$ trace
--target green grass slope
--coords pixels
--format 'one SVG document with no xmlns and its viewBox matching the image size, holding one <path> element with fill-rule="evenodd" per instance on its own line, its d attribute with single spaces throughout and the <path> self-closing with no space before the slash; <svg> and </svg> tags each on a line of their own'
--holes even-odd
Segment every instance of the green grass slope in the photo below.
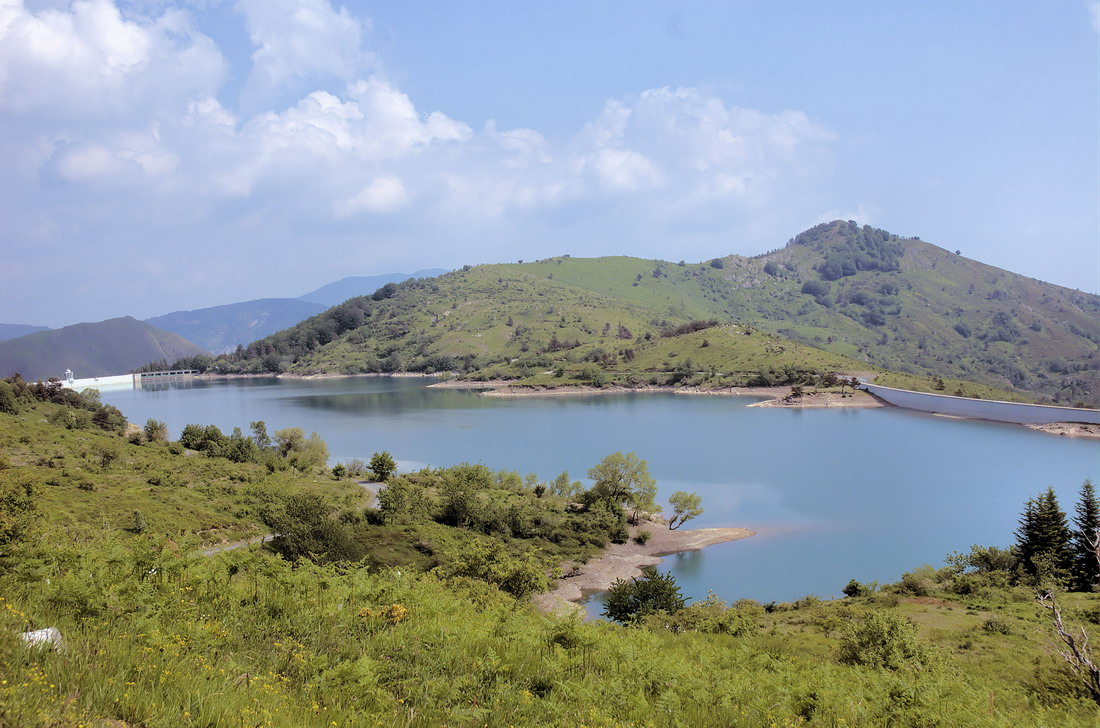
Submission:
<svg viewBox="0 0 1100 728">
<path fill-rule="evenodd" d="M 544 615 L 510 593 L 493 568 L 491 544 L 528 540 L 493 536 L 470 525 L 459 527 L 411 515 L 416 499 L 405 499 L 407 517 L 394 525 L 355 522 L 356 537 L 375 551 L 363 560 L 286 559 L 259 546 L 204 556 L 198 545 L 215 510 L 250 524 L 255 502 L 278 505 L 281 496 L 326 493 L 323 519 L 290 525 L 297 535 L 325 541 L 363 505 L 358 486 L 286 471 L 278 484 L 256 467 L 200 455 L 174 455 L 163 445 L 130 445 L 106 469 L 95 456 L 100 446 L 121 444 L 118 435 L 65 429 L 44 420 L 59 406 L 41 402 L 0 420 L 0 726 L 25 728 L 242 726 L 309 727 L 478 725 L 711 726 L 1093 726 L 1097 710 L 1057 655 L 1049 617 L 1025 587 L 1012 586 L 1009 573 L 921 568 L 882 590 L 857 584 L 861 596 L 827 603 L 810 597 L 789 604 L 725 603 L 710 598 L 673 614 L 655 614 L 630 627 Z M 416 474 L 440 505 L 464 503 L 459 473 L 483 479 L 492 498 L 520 514 L 529 499 L 545 501 L 521 481 L 461 466 L 443 473 Z M 1061 598 L 1066 621 L 1096 638 L 1097 595 L 1072 593 Z M 31 526 L 13 537 L 12 523 L 21 519 L 20 493 L 27 477 L 39 483 L 40 512 Z M 61 631 L 64 649 L 28 647 L 17 635 L 49 626 Z M 144 534 L 120 528 L 119 518 L 132 508 L 148 515 Z M 422 557 L 433 548 L 452 552 L 451 567 Z M 88 487 L 49 482 L 64 473 Z M 149 483 L 150 472 L 179 479 L 172 483 Z M 397 551 L 396 569 L 377 556 Z"/>
<path fill-rule="evenodd" d="M 754 258 L 732 256 L 694 265 L 621 257 L 577 259 L 566 256 L 528 263 L 474 266 L 427 281 L 410 281 L 346 303 L 308 321 L 250 346 L 248 351 L 218 363 L 223 371 L 370 372 L 457 370 L 524 378 L 549 369 L 591 361 L 612 381 L 652 380 L 653 358 L 642 354 L 665 331 L 698 319 L 752 327 L 813 348 L 799 350 L 806 370 L 891 370 L 917 377 L 929 388 L 934 378 L 953 379 L 1002 390 L 998 397 L 1100 405 L 1100 298 L 996 269 L 915 239 L 903 239 L 881 230 L 836 221 L 800 234 L 782 249 Z M 747 366 L 771 366 L 767 360 L 720 362 L 711 354 L 705 363 L 718 371 L 744 371 Z M 663 350 L 657 357 L 676 368 Z M 693 338 L 676 342 L 695 347 Z M 676 352 L 683 362 L 691 351 Z"/>
</svg>

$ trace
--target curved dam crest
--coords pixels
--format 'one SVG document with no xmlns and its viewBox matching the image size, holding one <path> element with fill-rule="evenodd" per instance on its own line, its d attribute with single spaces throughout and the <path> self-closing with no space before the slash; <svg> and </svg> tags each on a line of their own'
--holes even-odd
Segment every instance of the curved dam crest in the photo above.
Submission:
<svg viewBox="0 0 1100 728">
<path fill-rule="evenodd" d="M 1021 424 L 1050 424 L 1062 422 L 1077 422 L 1093 424 L 1100 424 L 1100 410 L 979 399 L 904 390 L 863 382 L 862 388 L 888 403 L 896 406 L 938 414 Z"/>
</svg>

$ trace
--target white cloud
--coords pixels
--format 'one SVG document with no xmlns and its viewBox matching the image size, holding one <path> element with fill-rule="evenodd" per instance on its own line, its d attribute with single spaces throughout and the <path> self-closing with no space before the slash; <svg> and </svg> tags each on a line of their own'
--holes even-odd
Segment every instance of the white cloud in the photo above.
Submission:
<svg viewBox="0 0 1100 728">
<path fill-rule="evenodd" d="M 246 108 L 255 108 L 272 98 L 276 93 L 305 81 L 324 79 L 352 80 L 371 63 L 372 55 L 362 50 L 363 25 L 344 8 L 337 11 L 325 0 L 238 0 L 237 8 L 244 16 L 248 33 L 256 49 L 252 55 L 253 67 L 245 87 L 243 103 Z"/>
<path fill-rule="evenodd" d="M 384 176 L 372 180 L 360 193 L 350 200 L 337 203 L 336 212 L 338 216 L 345 217 L 361 210 L 379 214 L 384 214 L 393 212 L 407 205 L 408 201 L 407 192 L 400 178 L 393 176 Z"/>
<path fill-rule="evenodd" d="M 292 276 L 303 268 L 362 255 L 375 267 L 413 246 L 423 261 L 447 266 L 465 246 L 476 246 L 475 260 L 512 259 L 519 244 L 528 258 L 540 245 L 560 249 L 562 239 L 594 241 L 574 254 L 610 252 L 704 258 L 729 248 L 731 231 L 744 230 L 744 212 L 763 210 L 781 194 L 788 198 L 820 170 L 834 137 L 797 110 L 770 113 L 728 105 L 723 99 L 694 88 L 658 88 L 606 102 L 572 138 L 553 142 L 534 129 L 499 129 L 490 121 L 479 132 L 439 111 L 418 110 L 409 95 L 378 73 L 361 73 L 371 60 L 361 47 L 361 22 L 322 1 L 239 2 L 257 47 L 252 78 L 257 97 L 322 77 L 342 79 L 334 86 L 314 84 L 279 106 L 248 113 L 227 108 L 219 98 L 226 65 L 212 41 L 193 29 L 187 13 L 170 9 L 153 18 L 121 13 L 107 0 L 78 0 L 67 9 L 30 12 L 14 0 L 0 0 L 0 122 L 15 132 L 0 139 L 0 162 L 17 194 L 0 203 L 0 229 L 5 238 L 29 241 L 12 265 L 31 265 L 34 248 L 61 250 L 70 238 L 124 257 L 157 242 L 190 250 L 161 288 L 183 296 L 189 286 L 235 285 L 245 259 L 270 276 Z M 136 285 L 133 266 L 104 271 L 121 290 Z M 202 261 L 224 260 L 228 268 L 215 274 Z M 375 250 L 363 246 L 381 232 L 387 244 Z M 140 275 L 160 275 L 146 266 Z"/>
<path fill-rule="evenodd" d="M 224 82 L 225 62 L 211 40 L 193 29 L 185 12 L 169 10 L 159 17 L 138 20 L 124 19 L 116 6 L 108 0 L 82 0 L 72 3 L 71 11 L 48 9 L 32 14 L 20 0 L 4 0 L 0 6 L 0 95 L 6 112 L 49 112 L 52 124 L 77 121 L 84 126 L 101 119 L 117 120 L 149 115 L 151 110 L 178 105 L 179 100 L 201 93 L 212 93 Z"/>
</svg>

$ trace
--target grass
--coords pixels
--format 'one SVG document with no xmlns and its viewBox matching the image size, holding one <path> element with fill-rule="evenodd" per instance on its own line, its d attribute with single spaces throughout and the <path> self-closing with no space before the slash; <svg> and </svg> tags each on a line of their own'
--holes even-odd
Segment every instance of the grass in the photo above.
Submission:
<svg viewBox="0 0 1100 728">
<path fill-rule="evenodd" d="M 698 318 L 748 326 L 811 349 L 799 352 L 809 369 L 828 370 L 827 362 L 843 356 L 846 369 L 891 371 L 927 382 L 943 378 L 998 391 L 998 398 L 1100 405 L 1100 297 L 1047 284 L 984 265 L 914 239 L 897 240 L 903 251 L 897 271 L 865 270 L 827 283 L 827 294 L 817 297 L 801 293 L 803 285 L 820 277 L 816 270 L 833 244 L 841 245 L 848 232 L 846 222 L 832 225 L 820 244 L 793 244 L 760 258 L 725 257 L 721 269 L 705 263 L 684 264 L 625 257 L 582 259 L 561 256 L 535 262 L 476 266 L 425 281 L 403 284 L 391 299 L 362 302 L 368 315 L 363 325 L 334 339 L 313 319 L 269 339 L 267 343 L 298 342 L 279 357 L 283 366 L 300 373 L 320 371 L 350 373 L 447 367 L 486 376 L 528 377 L 549 366 L 575 364 L 593 349 L 639 348 L 665 328 Z M 260 345 L 254 361 L 222 366 L 248 369 L 268 355 Z M 616 371 L 639 369 L 619 361 L 609 366 Z M 694 355 L 685 339 L 679 357 Z M 731 368 L 729 361 L 713 362 L 719 371 Z M 554 349 L 552 341 L 580 346 Z M 769 365 L 758 361 L 737 366 Z"/>
<path fill-rule="evenodd" d="M 69 430 L 47 423 L 44 415 L 61 406 L 45 403 L 17 416 L 0 415 L 0 451 L 11 467 L 0 469 L 0 483 L 20 477 L 39 484 L 39 503 L 57 528 L 93 524 L 106 530 L 125 530 L 134 527 L 134 511 L 140 511 L 150 532 L 176 535 L 193 534 L 206 543 L 232 541 L 266 532 L 259 518 L 260 509 L 291 493 L 321 494 L 335 506 L 351 507 L 365 503 L 362 489 L 352 483 L 320 476 L 286 472 L 269 473 L 265 466 L 249 463 L 236 463 L 191 452 L 174 456 L 164 444 L 133 445 L 119 436 L 97 430 Z M 116 459 L 104 468 L 100 452 L 105 448 L 118 454 Z"/>
<path fill-rule="evenodd" d="M 1007 578 L 968 576 L 923 567 L 911 578 L 861 597 L 828 602 L 808 598 L 786 605 L 694 606 L 696 618 L 662 614 L 632 628 L 544 614 L 479 578 L 457 575 L 447 562 L 476 543 L 504 542 L 517 555 L 540 543 L 554 559 L 574 548 L 560 541 L 492 535 L 411 518 L 379 526 L 361 520 L 361 488 L 289 470 L 275 476 L 217 458 L 171 454 L 165 447 L 126 445 L 106 470 L 93 461 L 97 446 L 121 444 L 119 436 L 64 429 L 41 420 L 48 404 L 16 416 L 0 414 L 0 477 L 13 483 L 67 469 L 85 479 L 94 490 L 42 485 L 43 507 L 71 499 L 71 511 L 47 509 L 28 539 L 1 544 L 0 562 L 0 727 L 75 728 L 79 726 L 148 727 L 533 725 L 642 726 L 923 726 L 1096 725 L 1096 705 L 1082 698 L 1051 649 L 1049 620 L 1025 588 L 1004 586 Z M 328 512 L 339 510 L 368 553 L 362 562 L 287 561 L 259 545 L 202 557 L 207 513 L 243 509 L 220 534 L 258 524 L 248 490 L 257 487 L 265 494 L 325 494 Z M 844 634 L 870 615 L 888 613 L 912 620 L 936 659 L 924 667 L 907 664 L 893 670 L 840 662 Z M 482 489 L 464 503 L 530 513 L 529 526 L 566 518 L 556 499 L 511 476 L 459 465 L 455 470 L 412 474 L 433 502 L 444 499 L 461 473 L 481 478 Z M 1066 617 L 1097 635 L 1098 595 L 1063 595 Z M 101 526 L 89 514 L 115 524 L 132 505 L 148 514 L 151 527 L 143 534 Z M 61 631 L 63 650 L 27 647 L 18 633 L 46 627 Z M 181 478 L 172 486 L 142 484 L 151 469 Z M 904 591 L 917 583 L 921 596 Z"/>
</svg>

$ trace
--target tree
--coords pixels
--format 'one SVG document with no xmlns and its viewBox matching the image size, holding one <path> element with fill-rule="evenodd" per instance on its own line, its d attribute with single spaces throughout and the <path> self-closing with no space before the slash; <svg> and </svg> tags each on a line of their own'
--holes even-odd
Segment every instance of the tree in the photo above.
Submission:
<svg viewBox="0 0 1100 728">
<path fill-rule="evenodd" d="M 701 506 L 701 496 L 683 491 L 677 491 L 669 497 L 669 502 L 675 512 L 669 523 L 669 530 L 677 528 L 685 522 L 699 516 L 704 512 Z"/>
<path fill-rule="evenodd" d="M 1037 580 L 1051 579 L 1064 580 L 1073 573 L 1074 559 L 1070 545 L 1071 537 L 1065 514 L 1059 506 L 1053 488 L 1049 488 L 1036 498 L 1027 501 L 1019 522 L 1020 526 L 1015 533 L 1017 540 L 1016 548 L 1020 562 L 1025 574 Z"/>
<path fill-rule="evenodd" d="M 1072 545 L 1074 564 L 1074 588 L 1079 591 L 1091 591 L 1098 580 L 1096 547 L 1098 531 L 1100 527 L 1100 504 L 1097 500 L 1094 488 L 1090 480 L 1086 479 L 1082 485 L 1078 502 L 1075 507 L 1076 516 L 1072 520 L 1076 527 L 1072 535 Z"/>
<path fill-rule="evenodd" d="M 395 474 L 397 470 L 397 466 L 396 462 L 389 451 L 375 452 L 370 459 L 369 467 L 377 481 L 381 482 L 385 482 Z"/>
<path fill-rule="evenodd" d="M 295 427 L 279 429 L 275 432 L 274 437 L 280 455 L 287 457 L 293 451 L 297 450 L 304 441 L 305 437 L 304 431 L 301 428 Z"/>
<path fill-rule="evenodd" d="M 252 438 L 256 445 L 262 450 L 267 450 L 272 446 L 272 442 L 267 430 L 265 421 L 260 420 L 250 422 L 250 429 L 252 433 Z"/>
<path fill-rule="evenodd" d="M 588 471 L 588 475 L 595 483 L 588 493 L 591 500 L 603 500 L 620 507 L 627 505 L 633 506 L 635 522 L 639 510 L 655 509 L 656 481 L 649 475 L 647 462 L 639 458 L 632 452 L 624 455 L 619 451 L 606 457 Z"/>
<path fill-rule="evenodd" d="M 607 593 L 607 599 L 603 613 L 607 618 L 626 623 L 633 623 L 646 616 L 660 612 L 671 614 L 683 608 L 686 602 L 672 574 L 659 572 L 653 567 L 645 567 L 640 578 L 618 579 L 611 586 Z"/>
<path fill-rule="evenodd" d="M 168 426 L 162 421 L 151 418 L 145 423 L 143 430 L 146 440 L 151 443 L 163 442 L 167 442 L 168 438 Z"/>
</svg>

